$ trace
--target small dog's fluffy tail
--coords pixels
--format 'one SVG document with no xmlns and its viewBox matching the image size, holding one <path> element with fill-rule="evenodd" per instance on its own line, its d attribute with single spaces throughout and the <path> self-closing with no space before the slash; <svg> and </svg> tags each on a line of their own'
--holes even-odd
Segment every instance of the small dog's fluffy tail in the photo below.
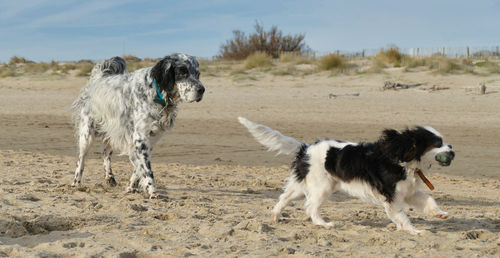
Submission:
<svg viewBox="0 0 500 258">
<path fill-rule="evenodd" d="M 91 81 L 107 76 L 111 75 L 122 74 L 125 72 L 126 68 L 126 61 L 122 58 L 117 56 L 109 59 L 103 60 L 97 63 L 93 68 L 91 72 L 90 78 L 89 80 Z"/>
<path fill-rule="evenodd" d="M 268 151 L 278 151 L 278 154 L 284 154 L 288 155 L 297 153 L 300 149 L 303 144 L 295 139 L 284 135 L 277 131 L 263 125 L 255 123 L 247 119 L 242 117 L 238 117 L 239 122 L 247 128 L 257 141 L 268 148 Z"/>
</svg>

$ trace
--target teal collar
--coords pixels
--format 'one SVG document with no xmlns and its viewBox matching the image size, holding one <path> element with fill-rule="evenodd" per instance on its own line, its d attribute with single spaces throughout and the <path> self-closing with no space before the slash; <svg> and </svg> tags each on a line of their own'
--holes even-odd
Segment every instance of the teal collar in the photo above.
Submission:
<svg viewBox="0 0 500 258">
<path fill-rule="evenodd" d="M 156 90 L 156 95 L 154 101 L 156 103 L 160 104 L 165 107 L 167 104 L 162 93 L 161 92 L 155 79 L 153 79 L 153 84 Z"/>
</svg>

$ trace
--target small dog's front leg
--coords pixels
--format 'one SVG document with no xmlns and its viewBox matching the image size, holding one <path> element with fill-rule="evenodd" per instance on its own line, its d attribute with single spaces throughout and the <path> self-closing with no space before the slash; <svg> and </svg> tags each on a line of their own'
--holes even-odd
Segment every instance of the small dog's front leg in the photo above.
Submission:
<svg viewBox="0 0 500 258">
<path fill-rule="evenodd" d="M 420 191 L 416 191 L 414 194 L 407 198 L 406 197 L 406 202 L 411 206 L 424 213 L 427 214 L 437 217 L 437 218 L 446 219 L 450 216 L 449 215 L 448 213 L 440 209 L 435 200 L 430 195 Z"/>
<path fill-rule="evenodd" d="M 411 223 L 409 219 L 403 209 L 403 205 L 400 204 L 402 203 L 391 203 L 385 202 L 384 205 L 385 211 L 389 218 L 395 223 L 398 230 L 405 230 L 414 235 L 419 234 L 423 232 L 423 230 L 419 230 L 414 227 Z"/>
</svg>

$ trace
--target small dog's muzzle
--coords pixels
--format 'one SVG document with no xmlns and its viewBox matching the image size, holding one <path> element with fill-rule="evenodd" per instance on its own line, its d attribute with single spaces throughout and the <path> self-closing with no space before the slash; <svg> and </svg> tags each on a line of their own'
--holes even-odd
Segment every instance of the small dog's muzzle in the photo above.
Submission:
<svg viewBox="0 0 500 258">
<path fill-rule="evenodd" d="M 455 157 L 455 153 L 452 151 L 446 151 L 448 152 L 443 152 L 439 153 L 435 156 L 435 160 L 438 161 L 441 166 L 449 166 L 454 158 Z"/>
</svg>

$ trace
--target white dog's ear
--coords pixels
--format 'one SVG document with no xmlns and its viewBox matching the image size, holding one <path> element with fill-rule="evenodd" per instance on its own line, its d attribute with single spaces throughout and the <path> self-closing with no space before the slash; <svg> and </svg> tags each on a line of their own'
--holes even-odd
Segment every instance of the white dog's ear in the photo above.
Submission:
<svg viewBox="0 0 500 258">
<path fill-rule="evenodd" d="M 161 60 L 152 68 L 151 73 L 151 78 L 155 79 L 161 89 L 167 92 L 171 92 L 173 90 L 175 81 L 175 60 L 168 56 Z"/>
</svg>

